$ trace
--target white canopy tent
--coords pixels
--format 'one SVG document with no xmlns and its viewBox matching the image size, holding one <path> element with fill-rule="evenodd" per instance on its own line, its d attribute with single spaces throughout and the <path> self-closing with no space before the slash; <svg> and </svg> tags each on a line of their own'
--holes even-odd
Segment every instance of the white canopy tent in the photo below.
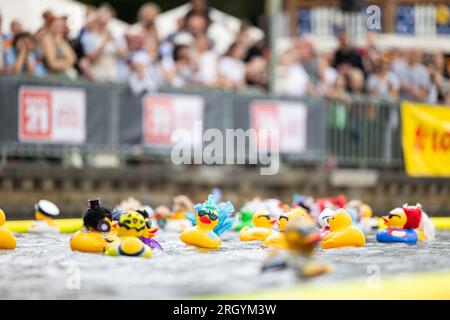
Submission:
<svg viewBox="0 0 450 320">
<path fill-rule="evenodd" d="M 210 16 L 212 23 L 208 31 L 208 36 L 212 39 L 214 39 L 215 47 L 218 52 L 224 53 L 234 40 L 241 27 L 241 20 L 235 17 L 213 8 L 210 11 Z M 159 36 L 163 39 L 172 33 L 176 31 L 178 25 L 177 21 L 188 13 L 192 6 L 188 3 L 186 4 L 164 12 L 159 15 L 156 20 L 156 26 Z M 262 39 L 264 35 L 260 29 L 253 27 L 251 30 L 251 36 L 256 40 Z"/>
<path fill-rule="evenodd" d="M 71 32 L 71 36 L 75 36 L 84 24 L 85 18 L 86 5 L 73 0 L 0 0 L 0 12 L 3 18 L 3 31 L 9 30 L 9 26 L 12 20 L 17 19 L 23 24 L 25 30 L 36 31 L 43 24 L 42 13 L 46 10 L 50 10 L 56 15 L 64 15 L 68 17 L 68 22 Z M 111 25 L 111 31 L 114 33 L 123 33 L 128 25 L 128 24 L 115 18 Z"/>
<path fill-rule="evenodd" d="M 26 30 L 35 31 L 43 24 L 42 13 L 49 8 L 55 15 L 64 15 L 68 17 L 68 22 L 71 32 L 71 36 L 76 36 L 84 23 L 85 17 L 86 5 L 76 1 L 70 0 L 0 0 L 0 12 L 3 18 L 3 31 L 9 30 L 9 26 L 12 20 L 19 19 Z M 241 21 L 237 18 L 213 8 L 211 8 L 210 14 L 213 22 L 208 33 L 210 37 L 215 40 L 216 48 L 219 52 L 224 52 L 233 41 L 241 26 Z M 189 3 L 164 12 L 157 17 L 156 24 L 159 36 L 163 39 L 177 30 L 177 20 L 181 18 L 191 9 Z M 130 25 L 115 18 L 111 25 L 111 30 L 115 35 L 123 34 Z M 263 35 L 262 31 L 257 28 L 252 28 L 252 36 L 256 39 L 261 39 Z"/>
</svg>

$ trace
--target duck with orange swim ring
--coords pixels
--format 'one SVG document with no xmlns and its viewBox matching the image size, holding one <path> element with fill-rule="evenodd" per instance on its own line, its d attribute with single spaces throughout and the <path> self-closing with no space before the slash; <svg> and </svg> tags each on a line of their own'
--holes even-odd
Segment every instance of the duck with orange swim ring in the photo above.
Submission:
<svg viewBox="0 0 450 320">
<path fill-rule="evenodd" d="M 16 247 L 16 240 L 14 236 L 4 225 L 6 218 L 4 211 L 0 208 L 0 250 L 14 250 Z"/>
<path fill-rule="evenodd" d="M 405 205 L 401 208 L 394 208 L 388 215 L 383 217 L 384 222 L 387 228 L 378 231 L 376 238 L 378 242 L 387 243 L 400 243 L 415 244 L 419 239 L 419 234 L 415 229 L 419 228 L 422 217 L 422 209 L 418 206 L 411 206 Z"/>
<path fill-rule="evenodd" d="M 112 216 L 110 210 L 102 206 L 99 199 L 97 199 L 88 201 L 89 207 L 83 214 L 83 228 L 71 236 L 70 242 L 70 246 L 73 251 L 88 252 L 94 252 L 98 253 L 103 252 L 108 245 L 117 239 L 117 237 L 112 231 Z"/>
<path fill-rule="evenodd" d="M 240 232 L 240 241 L 265 241 L 267 237 L 273 233 L 278 231 L 275 229 L 278 223 L 276 218 L 266 210 L 260 210 L 255 212 L 252 218 L 253 223 L 255 227 L 251 228 L 247 227 L 242 228 Z"/>
<path fill-rule="evenodd" d="M 313 223 L 312 220 L 306 211 L 306 210 L 301 207 L 298 207 L 286 213 L 283 213 L 278 219 L 278 226 L 279 232 L 274 232 L 269 235 L 265 240 L 263 244 L 265 246 L 270 246 L 278 248 L 283 249 L 287 248 L 287 243 L 285 237 L 285 233 L 287 224 L 293 219 L 303 219 L 309 222 Z"/>
<path fill-rule="evenodd" d="M 141 213 L 134 211 L 129 211 L 121 214 L 117 226 L 117 231 L 119 238 L 115 241 L 107 246 L 104 251 L 104 254 L 108 256 L 120 256 L 137 257 L 152 258 L 152 249 L 139 238 L 144 235 L 145 231 L 152 228 L 149 224 L 150 220 L 146 220 Z"/>
<path fill-rule="evenodd" d="M 204 203 L 195 205 L 196 213 L 188 213 L 184 215 L 192 222 L 193 226 L 184 230 L 180 236 L 180 240 L 186 244 L 203 248 L 214 249 L 220 248 L 221 244 L 220 236 L 224 232 L 231 229 L 235 221 L 235 217 L 229 217 L 234 213 L 234 208 L 230 201 L 222 204 L 217 204 L 215 195 L 210 194 Z"/>
<path fill-rule="evenodd" d="M 364 234 L 361 229 L 356 226 L 352 224 L 352 218 L 345 209 L 337 209 L 332 216 L 327 219 L 327 222 L 329 226 L 329 231 L 324 236 L 321 243 L 321 249 L 327 249 L 345 247 L 360 247 L 364 246 L 366 241 Z"/>
</svg>

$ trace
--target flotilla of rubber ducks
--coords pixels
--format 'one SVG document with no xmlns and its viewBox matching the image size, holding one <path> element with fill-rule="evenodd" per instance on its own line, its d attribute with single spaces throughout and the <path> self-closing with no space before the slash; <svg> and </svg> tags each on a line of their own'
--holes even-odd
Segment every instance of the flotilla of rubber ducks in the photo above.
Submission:
<svg viewBox="0 0 450 320">
<path fill-rule="evenodd" d="M 435 238 L 434 226 L 420 204 L 412 205 L 407 204 L 392 210 L 381 219 L 374 217 L 371 207 L 359 200 L 347 201 L 343 194 L 333 198 L 321 198 L 316 200 L 295 193 L 290 206 L 276 199 L 265 199 L 255 198 L 248 202 L 237 212 L 230 201 L 223 202 L 221 192 L 215 189 L 204 202 L 194 205 L 186 195 L 178 195 L 172 199 L 173 205 L 162 205 L 153 209 L 133 198 L 129 198 L 121 202 L 112 211 L 103 205 L 99 199 L 88 200 L 88 206 L 82 215 L 82 228 L 71 235 L 69 243 L 72 252 L 101 253 L 107 256 L 118 256 L 152 258 L 156 252 L 164 254 L 164 244 L 157 240 L 159 229 L 163 232 L 179 232 L 180 246 L 195 247 L 211 250 L 220 249 L 223 241 L 229 241 L 230 237 L 222 238 L 226 231 L 237 235 L 241 242 L 255 243 L 271 251 L 270 258 L 264 263 L 263 270 L 286 268 L 293 269 L 301 277 L 310 277 L 326 273 L 332 269 L 330 265 L 315 260 L 315 252 L 341 248 L 353 248 L 364 247 L 367 240 L 366 236 L 376 230 L 376 241 L 383 244 L 394 243 L 416 244 L 421 241 L 431 241 Z M 60 232 L 57 222 L 61 214 L 57 204 L 41 198 L 34 206 L 35 221 L 30 225 L 28 232 Z M 16 240 L 12 232 L 5 225 L 5 213 L 0 209 L 0 250 L 12 250 L 16 248 Z"/>
</svg>

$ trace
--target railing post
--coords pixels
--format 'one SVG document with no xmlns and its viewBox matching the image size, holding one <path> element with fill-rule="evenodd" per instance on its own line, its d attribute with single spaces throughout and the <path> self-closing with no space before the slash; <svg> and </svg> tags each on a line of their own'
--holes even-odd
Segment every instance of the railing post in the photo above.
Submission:
<svg viewBox="0 0 450 320">
<path fill-rule="evenodd" d="M 282 2 L 281 0 L 266 0 L 266 10 L 269 22 L 269 42 L 270 50 L 269 73 L 269 92 L 274 95 L 275 89 L 275 82 L 277 58 L 276 43 L 278 38 L 280 34 L 279 30 L 281 21 L 280 16 L 281 16 Z"/>
</svg>

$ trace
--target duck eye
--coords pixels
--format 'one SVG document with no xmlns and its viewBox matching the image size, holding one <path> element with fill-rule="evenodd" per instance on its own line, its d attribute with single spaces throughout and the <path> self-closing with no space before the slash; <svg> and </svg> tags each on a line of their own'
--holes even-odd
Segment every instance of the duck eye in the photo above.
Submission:
<svg viewBox="0 0 450 320">
<path fill-rule="evenodd" d="M 152 222 L 149 220 L 148 219 L 145 223 L 146 228 L 150 229 L 152 225 Z"/>
<path fill-rule="evenodd" d="M 280 216 L 279 220 L 281 221 L 283 219 L 287 221 L 289 221 L 289 218 L 285 216 Z"/>
<path fill-rule="evenodd" d="M 206 215 L 208 213 L 206 211 L 202 209 L 203 210 L 198 211 L 198 215 L 201 217 Z"/>
<path fill-rule="evenodd" d="M 271 220 L 271 216 L 269 215 L 261 215 L 261 217 L 263 217 L 267 219 L 267 220 Z"/>
</svg>

